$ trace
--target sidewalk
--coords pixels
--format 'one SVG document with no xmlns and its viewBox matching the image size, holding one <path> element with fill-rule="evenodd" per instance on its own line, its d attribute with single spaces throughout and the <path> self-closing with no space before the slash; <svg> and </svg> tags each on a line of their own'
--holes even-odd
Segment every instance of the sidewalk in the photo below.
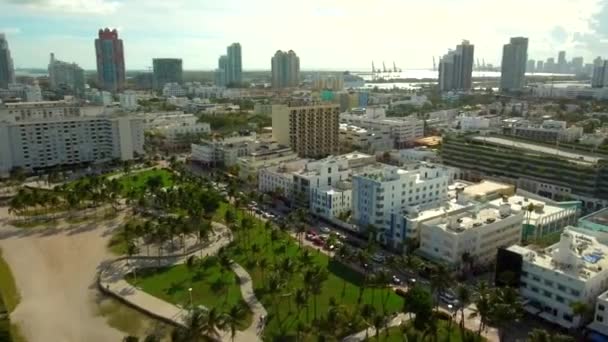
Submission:
<svg viewBox="0 0 608 342">
<path fill-rule="evenodd" d="M 111 263 L 101 271 L 98 280 L 100 288 L 104 291 L 124 301 L 156 318 L 178 325 L 185 325 L 188 312 L 184 309 L 155 297 L 133 286 L 125 280 L 125 276 L 135 270 L 144 268 L 170 266 L 183 263 L 192 255 L 205 257 L 216 254 L 218 250 L 231 242 L 232 236 L 226 226 L 214 222 L 213 226 L 218 231 L 212 244 L 200 250 L 194 250 L 185 255 L 162 257 L 159 265 L 158 257 L 130 257 L 128 266 L 126 258 L 120 258 Z M 252 323 L 246 330 L 237 332 L 234 340 L 244 342 L 260 340 L 257 334 L 257 324 L 261 316 L 266 316 L 266 311 L 261 303 L 257 299 L 254 292 L 251 278 L 247 271 L 235 262 L 231 267 L 239 278 L 241 290 L 244 301 L 248 304 L 253 315 Z M 223 341 L 231 341 L 230 332 L 223 332 L 221 337 Z"/>
<path fill-rule="evenodd" d="M 375 336 L 377 330 L 373 327 L 371 327 L 366 329 L 352 335 L 346 337 L 341 341 L 346 342 L 352 342 L 365 341 L 367 336 L 367 338 Z M 403 313 L 399 313 L 398 315 L 391 319 L 388 325 L 388 328 L 399 326 L 403 323 L 408 321 L 410 319 L 409 315 Z M 381 327 L 380 332 L 385 331 L 385 327 Z"/>
</svg>

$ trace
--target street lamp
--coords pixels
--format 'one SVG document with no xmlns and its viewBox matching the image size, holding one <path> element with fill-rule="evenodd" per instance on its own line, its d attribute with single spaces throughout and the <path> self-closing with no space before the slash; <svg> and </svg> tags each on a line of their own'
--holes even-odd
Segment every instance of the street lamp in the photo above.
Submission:
<svg viewBox="0 0 608 342">
<path fill-rule="evenodd" d="M 190 301 L 190 307 L 192 310 L 193 306 L 193 301 L 192 292 L 192 288 L 188 288 Z"/>
</svg>

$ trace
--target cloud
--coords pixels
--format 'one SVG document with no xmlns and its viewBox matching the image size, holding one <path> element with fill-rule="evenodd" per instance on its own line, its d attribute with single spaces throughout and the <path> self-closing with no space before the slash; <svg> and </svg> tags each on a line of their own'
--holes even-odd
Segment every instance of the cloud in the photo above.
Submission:
<svg viewBox="0 0 608 342">
<path fill-rule="evenodd" d="M 556 26 L 551 30 L 550 34 L 553 40 L 558 43 L 562 44 L 566 42 L 568 37 L 568 34 L 565 29 L 561 26 Z"/>
<path fill-rule="evenodd" d="M 101 15 L 114 13 L 123 4 L 119 1 L 115 0 L 4 0 L 5 2 L 16 5 L 23 6 L 28 9 L 35 11 L 46 11 L 73 14 L 97 14 Z"/>
</svg>

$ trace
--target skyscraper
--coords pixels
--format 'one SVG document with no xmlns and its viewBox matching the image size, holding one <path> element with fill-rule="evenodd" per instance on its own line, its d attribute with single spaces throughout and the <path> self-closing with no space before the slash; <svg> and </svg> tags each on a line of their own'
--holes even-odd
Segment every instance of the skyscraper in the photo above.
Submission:
<svg viewBox="0 0 608 342">
<path fill-rule="evenodd" d="M 7 40 L 4 33 L 0 33 L 0 88 L 8 88 L 8 84 L 16 82 L 15 81 L 13 62 Z"/>
<path fill-rule="evenodd" d="M 125 77 L 125 67 L 124 58 L 123 41 L 118 38 L 118 33 L 115 29 L 110 31 L 108 28 L 98 30 L 99 35 L 95 42 L 97 62 L 97 66 L 98 80 L 102 88 L 109 91 L 116 92 L 124 87 Z"/>
<path fill-rule="evenodd" d="M 536 69 L 535 70 L 537 73 L 544 72 L 544 62 L 542 60 L 538 60 L 536 65 Z"/>
<path fill-rule="evenodd" d="M 558 62 L 557 69 L 558 73 L 567 73 L 568 71 L 566 57 L 566 52 L 564 51 L 559 51 L 558 56 Z"/>
<path fill-rule="evenodd" d="M 55 59 L 54 53 L 50 53 L 50 61 L 48 67 L 49 77 L 49 81 L 51 89 L 57 91 L 66 91 L 75 95 L 78 97 L 83 97 L 85 90 L 85 83 L 84 70 L 75 63 L 68 63 Z"/>
<path fill-rule="evenodd" d="M 221 87 L 225 87 L 227 84 L 227 70 L 226 72 L 228 61 L 228 57 L 225 55 L 223 55 L 219 57 L 218 62 L 218 69 L 216 69 L 215 74 L 215 82 L 216 86 Z"/>
<path fill-rule="evenodd" d="M 579 74 L 584 72 L 584 58 L 582 57 L 576 57 L 572 59 L 572 65 L 571 71 L 575 74 Z"/>
<path fill-rule="evenodd" d="M 183 77 L 182 60 L 174 58 L 157 58 L 153 60 L 153 64 L 154 86 L 157 89 L 162 89 L 165 83 L 182 83 Z"/>
<path fill-rule="evenodd" d="M 526 72 L 530 73 L 534 73 L 535 71 L 536 61 L 531 59 L 532 60 L 528 60 L 526 70 Z"/>
<path fill-rule="evenodd" d="M 450 50 L 447 54 L 442 57 L 439 64 L 439 87 L 441 91 L 462 90 L 467 91 L 471 89 L 472 85 L 472 75 L 474 55 L 474 46 L 469 41 L 465 40 L 461 44 L 457 46 L 455 51 Z"/>
<path fill-rule="evenodd" d="M 241 45 L 238 43 L 234 43 L 227 47 L 227 55 L 226 53 L 227 60 L 226 69 L 225 67 L 226 75 L 226 81 L 227 85 L 238 85 L 242 84 L 242 64 Z"/>
<path fill-rule="evenodd" d="M 594 66 L 591 84 L 593 88 L 601 88 L 608 85 L 608 60 L 603 61 L 596 59 L 594 62 Z"/>
<path fill-rule="evenodd" d="M 271 60 L 272 72 L 272 87 L 277 88 L 294 87 L 299 84 L 300 64 L 299 58 L 292 49 L 287 52 L 279 51 L 275 53 Z"/>
<path fill-rule="evenodd" d="M 545 63 L 545 69 L 544 71 L 548 73 L 554 73 L 557 71 L 556 68 L 555 59 L 553 58 L 547 58 L 546 62 Z"/>
<path fill-rule="evenodd" d="M 525 74 L 527 59 L 528 38 L 520 37 L 514 37 L 510 39 L 510 43 L 503 46 L 503 52 L 501 70 L 501 75 L 500 88 L 504 91 L 517 91 L 522 90 L 525 84 Z"/>
</svg>

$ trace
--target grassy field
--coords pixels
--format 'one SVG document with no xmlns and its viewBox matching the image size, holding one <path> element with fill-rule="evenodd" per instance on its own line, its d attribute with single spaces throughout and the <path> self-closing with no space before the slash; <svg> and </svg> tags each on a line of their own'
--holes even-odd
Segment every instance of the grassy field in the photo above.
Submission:
<svg viewBox="0 0 608 342">
<path fill-rule="evenodd" d="M 394 327 L 387 330 L 389 331 L 381 331 L 376 339 L 375 335 L 370 337 L 367 341 L 374 342 L 401 342 L 405 341 L 404 337 L 404 333 L 407 333 L 410 341 L 432 341 L 434 337 L 432 333 L 427 334 L 423 340 L 420 339 L 424 333 L 415 330 L 411 324 L 400 327 Z M 437 320 L 438 329 L 437 331 L 438 341 L 462 342 L 461 335 L 457 321 L 452 322 L 451 327 L 447 321 L 443 320 Z M 483 338 L 472 337 L 474 333 L 467 331 L 468 336 L 471 336 L 473 341 L 483 341 Z M 419 339 L 417 339 L 412 335 L 418 335 Z"/>
<path fill-rule="evenodd" d="M 195 264 L 190 268 L 185 264 L 177 265 L 169 268 L 153 269 L 147 269 L 138 271 L 136 280 L 132 274 L 126 280 L 139 287 L 148 293 L 169 302 L 185 307 L 189 307 L 190 297 L 188 289 L 192 287 L 192 301 L 195 306 L 202 305 L 208 308 L 215 308 L 222 312 L 227 312 L 235 305 L 246 305 L 242 299 L 237 276 L 230 270 L 223 270 L 219 264 L 216 257 L 209 257 Z M 251 325 L 251 313 L 247 309 L 247 314 L 240 326 L 241 330 Z"/>
<path fill-rule="evenodd" d="M 373 305 L 378 313 L 382 313 L 385 307 L 387 313 L 400 311 L 404 300 L 388 288 L 367 289 L 363 292 L 362 301 L 358 302 L 360 286 L 364 280 L 362 275 L 339 262 L 334 261 L 324 254 L 310 248 L 312 258 L 308 261 L 328 268 L 329 276 L 316 300 L 311 294 L 305 309 L 298 310 L 294 296 L 295 290 L 304 288 L 303 270 L 299 270 L 295 272 L 290 283 L 286 284 L 280 294 L 267 292 L 264 286 L 271 268 L 263 271 L 254 261 L 264 259 L 272 263 L 279 262 L 286 258 L 292 258 L 296 260 L 302 256 L 306 248 L 300 248 L 296 241 L 284 234 L 281 243 L 271 241 L 270 234 L 264 227 L 261 221 L 256 220 L 253 230 L 247 234 L 243 232 L 236 232 L 236 240 L 228 249 L 231 257 L 248 270 L 252 277 L 256 293 L 273 319 L 269 319 L 264 332 L 266 340 L 289 340 L 295 338 L 298 324 L 302 323 L 311 325 L 313 330 L 305 340 L 316 340 L 315 335 L 319 330 L 313 323 L 315 317 L 320 319 L 326 317 L 332 301 L 352 312 L 367 303 Z M 229 205 L 223 203 L 216 215 L 216 220 L 221 220 Z M 254 244 L 260 247 L 258 253 L 253 253 L 248 247 Z M 348 331 L 335 331 L 331 332 L 340 335 Z M 359 325 L 351 329 L 356 330 L 363 327 Z"/>
<path fill-rule="evenodd" d="M 151 178 L 155 177 L 159 177 L 161 181 L 162 187 L 167 187 L 173 185 L 172 177 L 172 173 L 165 169 L 154 169 L 123 176 L 118 179 L 121 184 L 125 194 L 132 189 L 138 192 L 145 190 L 147 182 Z"/>
</svg>

